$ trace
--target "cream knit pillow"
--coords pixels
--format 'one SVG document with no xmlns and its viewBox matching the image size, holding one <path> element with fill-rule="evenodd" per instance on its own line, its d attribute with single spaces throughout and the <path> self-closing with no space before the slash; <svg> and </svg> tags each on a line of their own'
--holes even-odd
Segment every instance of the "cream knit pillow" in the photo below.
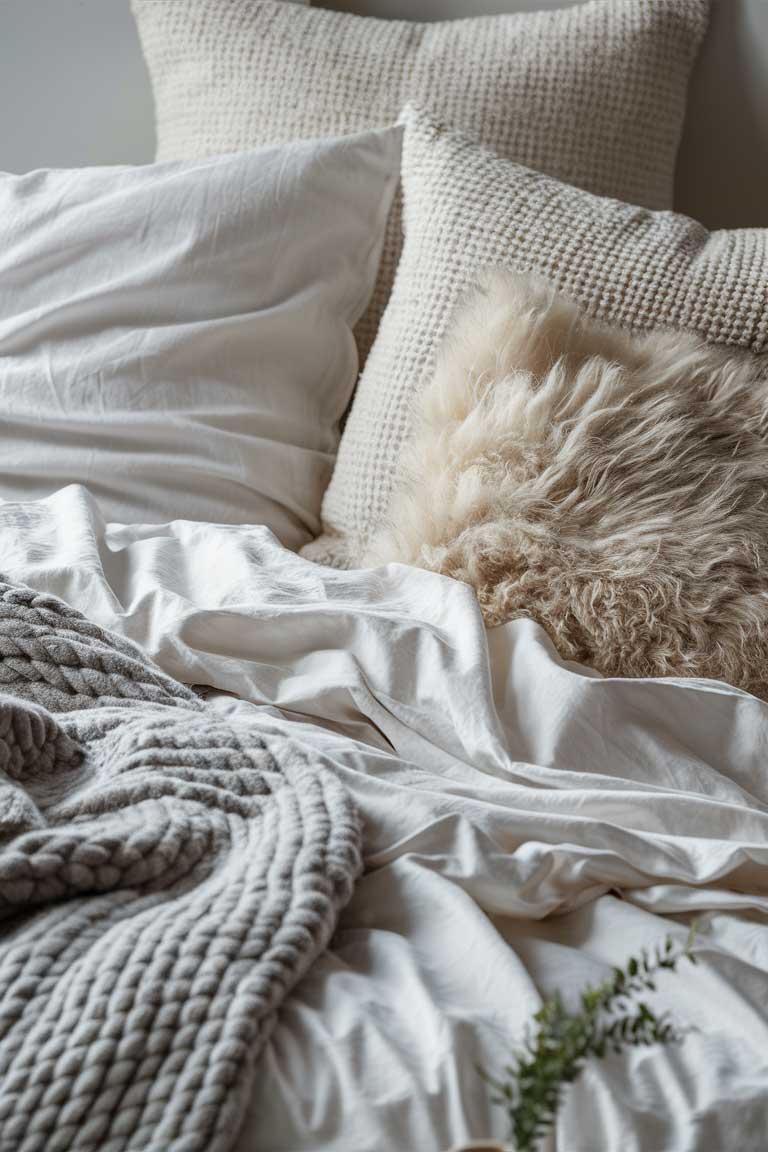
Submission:
<svg viewBox="0 0 768 1152">
<path fill-rule="evenodd" d="M 437 351 L 459 297 L 475 280 L 480 269 L 498 264 L 541 274 L 601 319 L 638 331 L 664 327 L 692 331 L 713 342 L 764 352 L 768 346 L 768 232 L 760 230 L 710 232 L 690 219 L 667 212 L 657 213 L 594 196 L 500 158 L 410 108 L 405 115 L 406 128 L 401 175 L 406 239 L 394 289 L 358 387 L 323 506 L 324 537 L 304 547 L 303 554 L 321 562 L 342 565 L 358 562 L 376 525 L 387 511 L 401 450 L 409 432 L 411 402 L 434 372 Z"/>
<path fill-rule="evenodd" d="M 591 191 L 656 208 L 671 207 L 675 158 L 683 121 L 689 73 L 706 26 L 710 0 L 594 0 L 568 9 L 430 23 L 387 21 L 263 0 L 132 0 L 153 87 L 157 114 L 158 160 L 190 159 L 295 139 L 354 132 L 392 123 L 409 100 L 432 110 L 443 122 L 504 155 Z M 356 333 L 363 358 L 371 343 L 390 292 L 401 242 L 397 204 L 384 246 L 380 278 L 369 309 Z"/>
</svg>

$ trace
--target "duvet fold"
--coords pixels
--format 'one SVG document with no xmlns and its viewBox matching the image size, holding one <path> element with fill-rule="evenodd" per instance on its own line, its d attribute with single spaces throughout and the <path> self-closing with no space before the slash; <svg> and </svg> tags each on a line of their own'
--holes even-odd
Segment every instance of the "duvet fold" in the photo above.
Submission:
<svg viewBox="0 0 768 1152">
<path fill-rule="evenodd" d="M 96 623 L 140 644 L 163 672 L 189 685 L 205 685 L 210 708 L 224 723 L 257 723 L 261 738 L 289 742 L 340 782 L 360 813 L 365 866 L 330 944 L 289 997 L 263 1049 L 236 1152 L 404 1152 L 440 1152 L 469 1138 L 506 1136 L 503 1113 L 493 1108 L 476 1067 L 501 1068 L 545 995 L 557 990 L 567 999 L 669 934 L 684 941 L 692 917 L 699 919 L 699 964 L 684 976 L 661 979 L 654 1003 L 686 1030 L 685 1042 L 667 1051 L 639 1051 L 595 1066 L 567 1093 L 551 1148 L 566 1152 L 695 1152 L 712 1147 L 764 1152 L 768 1077 L 768 704 L 718 681 L 610 679 L 559 659 L 542 628 L 525 619 L 486 631 L 471 589 L 444 576 L 399 565 L 347 572 L 323 568 L 283 549 L 266 528 L 184 522 L 147 526 L 105 524 L 85 490 L 70 487 L 37 504 L 0 504 L 0 546 L 6 578 L 61 597 Z"/>
</svg>

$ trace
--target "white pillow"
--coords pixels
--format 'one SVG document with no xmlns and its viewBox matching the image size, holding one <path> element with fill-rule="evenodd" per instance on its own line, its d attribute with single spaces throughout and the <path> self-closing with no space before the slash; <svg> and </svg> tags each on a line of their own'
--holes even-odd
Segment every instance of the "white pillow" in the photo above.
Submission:
<svg viewBox="0 0 768 1152">
<path fill-rule="evenodd" d="M 360 562 L 373 532 L 387 511 L 403 448 L 411 431 L 411 405 L 434 371 L 438 349 L 450 325 L 454 307 L 482 269 L 497 266 L 538 273 L 604 321 L 640 332 L 663 328 L 691 331 L 709 341 L 765 353 L 768 349 L 768 230 L 709 231 L 694 221 L 667 211 L 657 213 L 595 196 L 503 159 L 413 108 L 408 110 L 402 165 L 405 242 L 393 292 L 357 390 L 344 433 L 334 474 L 322 504 L 325 535 L 305 548 L 305 557 L 342 566 Z"/>
<path fill-rule="evenodd" d="M 24 176 L 0 175 L 0 497 L 10 500 L 37 499 L 73 481 L 91 489 L 108 520 L 161 523 L 173 519 L 267 524 L 287 546 L 296 548 L 319 531 L 319 506 L 333 466 L 340 419 L 350 398 L 359 365 L 352 330 L 367 304 L 374 284 L 389 207 L 399 174 L 400 128 L 336 139 L 288 145 L 232 157 L 137 167 L 34 172 Z"/>
</svg>

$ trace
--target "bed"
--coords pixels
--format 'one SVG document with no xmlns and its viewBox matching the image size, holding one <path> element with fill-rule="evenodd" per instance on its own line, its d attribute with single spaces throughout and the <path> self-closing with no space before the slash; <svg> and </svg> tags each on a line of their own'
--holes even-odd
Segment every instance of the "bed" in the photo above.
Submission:
<svg viewBox="0 0 768 1152">
<path fill-rule="evenodd" d="M 699 967 L 660 982 L 657 1000 L 691 1031 L 674 1049 L 650 1049 L 592 1066 L 567 1095 L 551 1146 L 571 1150 L 721 1148 L 761 1148 L 765 1132 L 767 938 L 765 925 L 766 789 L 763 766 L 768 733 L 765 704 L 719 684 L 608 681 L 557 659 L 543 631 L 523 620 L 486 633 L 470 590 L 437 575 L 398 567 L 367 573 L 322 570 L 280 548 L 267 530 L 177 526 L 158 537 L 147 529 L 106 529 L 87 495 L 69 488 L 47 502 L 30 525 L 0 507 L 6 576 L 66 599 L 98 623 L 140 643 L 170 675 L 207 688 L 223 714 L 259 712 L 261 722 L 306 742 L 348 787 L 365 821 L 365 872 L 328 948 L 285 1006 L 259 1068 L 237 1149 L 441 1149 L 476 1136 L 505 1136 L 504 1116 L 491 1106 L 475 1066 L 492 1068 L 505 1060 L 543 994 L 598 981 L 631 953 L 670 934 L 683 939 L 692 916 L 700 918 Z"/>
<path fill-rule="evenodd" d="M 96 624 L 139 646 L 165 673 L 195 690 L 222 722 L 257 723 L 265 737 L 291 740 L 342 784 L 361 816 L 364 867 L 328 945 L 283 1004 L 256 1068 L 239 1134 L 231 1146 L 242 1152 L 440 1152 L 479 1139 L 506 1140 L 506 1122 L 480 1073 L 501 1067 L 544 997 L 558 991 L 567 999 L 668 934 L 681 943 L 696 919 L 698 966 L 661 977 L 652 1001 L 686 1029 L 681 1043 L 592 1062 L 568 1092 L 543 1148 L 565 1152 L 762 1151 L 768 1144 L 768 714 L 764 700 L 714 679 L 612 677 L 562 657 L 543 627 L 524 617 L 487 629 L 472 588 L 437 572 L 398 563 L 344 570 L 297 553 L 310 513 L 291 522 L 289 548 L 267 526 L 189 516 L 142 524 L 106 517 L 87 485 L 69 484 L 28 504 L 9 495 L 0 505 L 2 579 L 61 599 Z M 694 79 L 676 179 L 674 206 L 714 228 L 765 227 L 768 142 L 753 110 L 765 107 L 768 4 L 718 2 Z M 144 88 L 135 100 L 146 116 L 124 157 L 107 150 L 106 135 L 66 161 L 150 161 L 153 150 L 151 112 Z M 406 5 L 382 2 L 341 6 L 372 16 L 432 19 L 480 13 L 459 2 Z M 118 56 L 123 75 L 146 84 L 135 35 Z M 363 140 L 374 180 L 396 143 Z M 9 170 L 50 162 L 25 142 Z M 483 11 L 563 7 L 552 4 L 489 4 Z M 719 101 L 724 59 L 733 82 Z M 122 323 L 119 301 L 107 321 Z"/>
</svg>

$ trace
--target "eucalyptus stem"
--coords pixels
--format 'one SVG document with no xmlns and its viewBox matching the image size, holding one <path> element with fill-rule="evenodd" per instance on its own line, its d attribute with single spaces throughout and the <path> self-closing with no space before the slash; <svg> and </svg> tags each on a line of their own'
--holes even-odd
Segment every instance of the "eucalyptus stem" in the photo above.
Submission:
<svg viewBox="0 0 768 1152">
<path fill-rule="evenodd" d="M 667 1012 L 657 1015 L 644 1000 L 633 1001 L 640 993 L 656 990 L 655 976 L 663 970 L 674 971 L 682 958 L 697 963 L 692 949 L 697 929 L 693 922 L 684 947 L 677 946 L 669 936 L 650 953 L 645 949 L 622 968 L 615 966 L 610 977 L 595 987 L 588 986 L 580 995 L 580 1008 L 573 1013 L 567 1011 L 559 993 L 546 1000 L 533 1018 L 534 1027 L 528 1030 L 522 1045 L 497 1077 L 480 1072 L 494 1092 L 492 1102 L 504 1108 L 509 1116 L 510 1134 L 516 1152 L 535 1152 L 539 1142 L 553 1124 L 566 1086 L 576 1080 L 590 1057 L 603 1058 L 610 1049 L 619 1054 L 625 1047 L 675 1043 L 682 1038 Z"/>
</svg>

